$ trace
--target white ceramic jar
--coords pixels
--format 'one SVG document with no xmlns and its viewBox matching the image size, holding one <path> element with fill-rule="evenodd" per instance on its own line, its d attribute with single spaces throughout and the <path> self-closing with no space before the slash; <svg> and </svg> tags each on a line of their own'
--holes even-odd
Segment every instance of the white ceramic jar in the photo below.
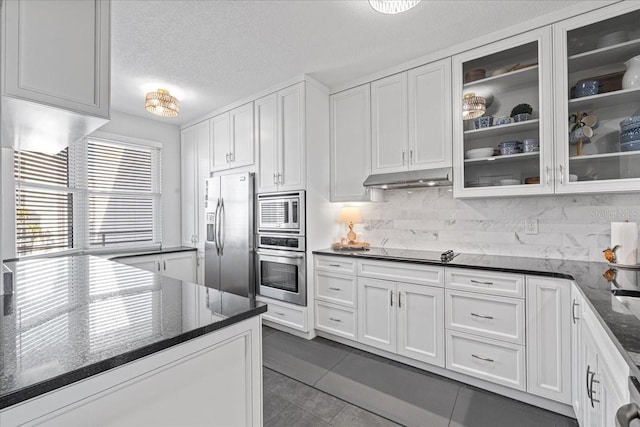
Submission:
<svg viewBox="0 0 640 427">
<path fill-rule="evenodd" d="M 622 80 L 622 85 L 623 89 L 640 88 L 640 55 L 638 55 L 625 62 L 625 65 L 627 68 Z"/>
</svg>

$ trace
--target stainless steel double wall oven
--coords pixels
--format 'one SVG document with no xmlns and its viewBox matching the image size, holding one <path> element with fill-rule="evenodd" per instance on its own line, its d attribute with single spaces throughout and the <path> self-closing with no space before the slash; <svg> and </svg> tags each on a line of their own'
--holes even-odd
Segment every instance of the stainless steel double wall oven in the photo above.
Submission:
<svg viewBox="0 0 640 427">
<path fill-rule="evenodd" d="M 293 192 L 267 193 L 257 195 L 256 221 L 257 225 L 257 239 L 256 260 L 257 294 L 289 303 L 306 306 L 306 255 L 305 218 L 305 191 L 295 191 Z"/>
</svg>

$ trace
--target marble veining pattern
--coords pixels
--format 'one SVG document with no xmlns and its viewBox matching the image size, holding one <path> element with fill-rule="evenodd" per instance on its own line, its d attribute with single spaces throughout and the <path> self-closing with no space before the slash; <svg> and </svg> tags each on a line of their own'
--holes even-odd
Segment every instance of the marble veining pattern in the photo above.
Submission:
<svg viewBox="0 0 640 427">
<path fill-rule="evenodd" d="M 385 192 L 385 202 L 362 204 L 363 224 L 359 224 L 355 230 L 361 234 L 358 238 L 379 247 L 386 238 L 385 247 L 407 249 L 442 251 L 450 249 L 466 253 L 535 257 L 589 261 L 602 261 L 602 249 L 610 245 L 610 223 L 628 220 L 640 222 L 640 196 L 635 194 L 579 195 L 565 195 L 477 199 L 469 200 L 454 199 L 452 191 L 446 188 L 426 188 L 409 190 L 389 190 Z M 539 222 L 539 234 L 525 234 L 524 218 L 537 218 Z"/>
</svg>

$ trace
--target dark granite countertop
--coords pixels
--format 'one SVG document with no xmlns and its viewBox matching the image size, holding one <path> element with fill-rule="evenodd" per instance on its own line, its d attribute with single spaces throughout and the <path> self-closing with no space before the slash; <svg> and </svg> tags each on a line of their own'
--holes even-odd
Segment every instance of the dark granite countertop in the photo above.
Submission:
<svg viewBox="0 0 640 427">
<path fill-rule="evenodd" d="M 4 408 L 197 337 L 265 312 L 266 306 L 256 300 L 181 281 L 94 256 L 70 256 L 66 257 L 34 259 L 15 262 L 10 265 L 14 273 L 14 294 L 0 296 L 0 409 Z"/>
<path fill-rule="evenodd" d="M 640 375 L 640 298 L 620 298 L 613 295 L 611 290 L 614 286 L 602 276 L 610 268 L 606 262 L 588 262 L 565 260 L 473 254 L 460 254 L 450 262 L 440 262 L 440 252 L 421 251 L 374 247 L 366 251 L 336 251 L 332 249 L 315 250 L 313 254 L 351 257 L 426 264 L 462 268 L 478 269 L 561 278 L 574 281 L 596 314 L 604 328 L 627 361 L 635 376 Z M 624 288 L 640 289 L 640 271 L 618 269 L 616 273 L 616 282 Z"/>
</svg>

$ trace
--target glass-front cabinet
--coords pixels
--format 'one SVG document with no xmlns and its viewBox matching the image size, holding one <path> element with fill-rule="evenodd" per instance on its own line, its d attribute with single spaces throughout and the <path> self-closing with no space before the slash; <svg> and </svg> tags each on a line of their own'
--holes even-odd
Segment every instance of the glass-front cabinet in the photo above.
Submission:
<svg viewBox="0 0 640 427">
<path fill-rule="evenodd" d="M 622 2 L 592 12 L 586 13 L 554 25 L 554 64 L 556 132 L 555 136 L 557 177 L 556 192 L 563 193 L 627 191 L 640 190 L 640 2 Z"/>
<path fill-rule="evenodd" d="M 552 58 L 551 27 L 546 27 L 474 49 L 453 57 L 454 153 L 454 197 L 475 197 L 547 194 L 554 192 L 553 171 Z"/>
</svg>

